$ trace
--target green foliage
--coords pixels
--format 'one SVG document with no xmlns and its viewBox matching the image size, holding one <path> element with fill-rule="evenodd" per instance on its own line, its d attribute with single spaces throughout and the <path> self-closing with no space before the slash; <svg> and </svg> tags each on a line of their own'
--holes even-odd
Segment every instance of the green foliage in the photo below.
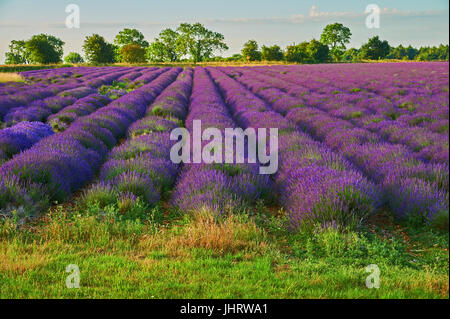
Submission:
<svg viewBox="0 0 450 319">
<path fill-rule="evenodd" d="M 284 55 L 281 49 L 278 45 L 274 45 L 270 47 L 264 46 L 263 44 L 261 54 L 262 60 L 267 61 L 282 61 L 284 57 Z"/>
<path fill-rule="evenodd" d="M 9 46 L 10 51 L 6 53 L 6 64 L 26 64 L 30 63 L 35 64 L 43 64 L 58 63 L 62 61 L 63 49 L 64 42 L 58 38 L 50 35 L 42 34 L 32 36 L 28 41 L 18 40 L 12 40 Z"/>
<path fill-rule="evenodd" d="M 323 63 L 329 61 L 329 50 L 328 46 L 325 45 L 318 41 L 314 39 L 309 42 L 309 43 L 307 47 L 307 51 L 308 55 L 313 62 L 316 63 Z"/>
<path fill-rule="evenodd" d="M 97 34 L 95 34 L 86 37 L 83 46 L 83 50 L 86 58 L 89 63 L 98 64 L 103 64 L 112 63 L 115 61 L 115 57 L 114 46 L 106 42 L 106 40 L 101 36 Z"/>
<path fill-rule="evenodd" d="M 363 59 L 378 60 L 385 58 L 389 54 L 390 50 L 390 47 L 387 41 L 385 39 L 384 41 L 380 40 L 378 36 L 373 36 L 375 37 L 370 38 L 368 42 L 368 43 L 363 44 L 361 48 L 359 53 L 359 57 Z"/>
<path fill-rule="evenodd" d="M 38 35 L 34 35 L 30 40 L 26 41 L 25 45 L 25 49 L 28 51 L 30 63 L 43 64 L 58 63 L 62 61 L 63 50 L 62 46 L 65 45 L 63 41 L 53 36 L 44 34 L 40 34 Z"/>
<path fill-rule="evenodd" d="M 352 34 L 349 28 L 339 23 L 333 23 L 335 24 L 330 24 L 325 27 L 321 35 L 320 41 L 329 47 L 331 54 L 335 61 L 339 61 L 346 49 L 345 44 L 349 43 Z"/>
<path fill-rule="evenodd" d="M 29 52 L 26 50 L 25 45 L 26 41 L 20 40 L 12 40 L 9 46 L 10 51 L 5 54 L 6 58 L 5 64 L 28 64 L 30 61 Z"/>
<path fill-rule="evenodd" d="M 291 45 L 286 48 L 285 57 L 286 61 L 288 62 L 305 63 L 309 62 L 309 58 L 307 50 L 308 44 L 308 42 L 303 42 L 301 43 L 296 45 L 296 44 Z"/>
<path fill-rule="evenodd" d="M 65 62 L 67 63 L 71 63 L 75 64 L 84 63 L 84 60 L 80 54 L 75 52 L 70 52 L 64 59 Z"/>
<path fill-rule="evenodd" d="M 145 39 L 143 34 L 139 31 L 137 29 L 133 29 L 125 28 L 117 34 L 114 40 L 114 44 L 115 58 L 116 61 L 127 62 L 122 55 L 122 49 L 126 46 L 131 45 L 135 45 L 139 46 L 143 48 L 148 48 L 149 44 Z"/>
<path fill-rule="evenodd" d="M 290 62 L 303 63 L 321 63 L 329 61 L 329 47 L 314 39 L 309 42 L 303 42 L 299 44 L 295 45 L 288 46 L 286 50 L 285 57 L 286 61 Z"/>
<path fill-rule="evenodd" d="M 127 45 L 133 44 L 138 45 L 143 48 L 148 47 L 149 43 L 144 39 L 144 35 L 139 31 L 136 29 L 131 29 L 125 28 L 125 29 L 119 32 L 116 36 L 114 40 L 114 44 L 120 48 L 122 48 Z"/>
<path fill-rule="evenodd" d="M 228 48 L 224 41 L 224 37 L 222 34 L 209 30 L 199 23 L 191 24 L 183 23 L 176 29 L 179 35 L 178 42 L 178 48 L 183 55 L 190 55 L 190 56 L 194 62 L 201 62 L 206 60 L 211 57 L 213 52 L 217 50 L 220 51 L 227 50 Z"/>
<path fill-rule="evenodd" d="M 432 60 L 448 61 L 449 59 L 449 47 L 450 46 L 441 44 L 439 47 L 421 47 L 416 57 L 417 60 L 422 61 L 434 61 Z"/>
<path fill-rule="evenodd" d="M 149 61 L 156 62 L 173 62 L 178 61 L 183 54 L 183 49 L 180 43 L 180 37 L 179 33 L 171 29 L 165 29 L 160 32 L 159 37 L 160 38 L 156 38 L 154 42 L 150 44 L 147 50 L 147 57 Z"/>
<path fill-rule="evenodd" d="M 342 61 L 349 62 L 356 62 L 358 61 L 358 57 L 359 51 L 355 48 L 351 48 L 347 50 L 346 50 L 343 54 L 341 58 Z"/>
<path fill-rule="evenodd" d="M 142 63 L 146 62 L 146 51 L 144 48 L 137 44 L 128 44 L 123 47 L 120 52 L 121 56 L 122 62 L 133 63 Z"/>
<path fill-rule="evenodd" d="M 249 40 L 249 41 L 245 43 L 243 48 L 241 52 L 242 57 L 247 61 L 260 61 L 262 55 L 259 49 L 258 43 L 254 40 Z"/>
</svg>

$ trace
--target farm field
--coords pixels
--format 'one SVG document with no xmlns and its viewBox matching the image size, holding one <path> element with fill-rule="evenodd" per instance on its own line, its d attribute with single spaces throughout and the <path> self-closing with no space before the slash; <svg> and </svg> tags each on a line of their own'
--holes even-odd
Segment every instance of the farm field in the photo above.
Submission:
<svg viewBox="0 0 450 319">
<path fill-rule="evenodd" d="M 449 195 L 449 64 L 445 62 L 427 63 L 403 63 L 289 65 L 229 67 L 72 67 L 21 72 L 24 81 L 0 83 L 0 298 L 401 298 L 448 298 L 449 266 L 448 237 Z M 225 135 L 226 129 L 277 129 L 277 169 L 273 174 L 263 175 L 259 161 L 239 163 L 233 156 L 232 163 L 194 163 L 195 153 L 190 163 L 174 163 L 171 152 L 177 141 L 170 138 L 174 129 L 183 128 L 194 137 L 198 120 L 203 128 L 216 128 Z M 66 266 L 76 264 L 81 270 L 80 289 L 66 289 Z M 365 287 L 369 264 L 380 268 L 380 288 L 375 290 Z M 222 154 L 222 148 L 212 147 L 208 153 Z"/>
</svg>

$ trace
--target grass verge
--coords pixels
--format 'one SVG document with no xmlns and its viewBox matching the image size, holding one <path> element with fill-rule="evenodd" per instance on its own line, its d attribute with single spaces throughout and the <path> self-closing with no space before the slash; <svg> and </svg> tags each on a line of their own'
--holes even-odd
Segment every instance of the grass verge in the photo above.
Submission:
<svg viewBox="0 0 450 319">
<path fill-rule="evenodd" d="M 188 215 L 156 208 L 140 219 L 125 219 L 117 210 L 94 215 L 81 212 L 76 208 L 57 206 L 43 218 L 31 224 L 19 227 L 13 220 L 0 221 L 0 298 L 287 298 L 291 299 L 316 298 L 449 298 L 449 269 L 448 234 L 438 234 L 429 229 L 409 231 L 389 220 L 378 221 L 362 232 L 338 232 L 332 229 L 324 229 L 294 234 L 288 232 L 282 212 L 276 217 L 263 207 L 249 214 L 216 219 L 206 209 Z M 76 264 L 80 270 L 80 289 L 66 289 L 66 266 Z M 380 268 L 380 289 L 368 289 L 365 284 L 367 276 L 366 267 L 374 263 Z"/>
</svg>

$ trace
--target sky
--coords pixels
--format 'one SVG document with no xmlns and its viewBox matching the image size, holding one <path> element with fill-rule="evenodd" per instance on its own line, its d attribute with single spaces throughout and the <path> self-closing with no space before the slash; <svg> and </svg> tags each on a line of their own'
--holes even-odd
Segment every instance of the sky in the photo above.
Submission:
<svg viewBox="0 0 450 319">
<path fill-rule="evenodd" d="M 175 28 L 182 22 L 200 22 L 210 29 L 224 34 L 229 50 L 219 55 L 226 56 L 239 53 L 244 43 L 250 39 L 254 39 L 261 45 L 269 45 L 278 44 L 283 48 L 290 44 L 308 41 L 314 38 L 319 39 L 323 29 L 327 24 L 339 22 L 349 27 L 353 33 L 349 47 L 358 47 L 376 34 L 393 45 L 429 46 L 449 43 L 449 0 L 429 0 L 425 1 L 409 0 L 386 1 L 372 0 L 321 1 L 297 0 L 173 0 L 168 1 L 154 0 L 38 0 L 0 0 L 0 63 L 4 63 L 4 58 L 11 40 L 29 39 L 34 34 L 45 33 L 57 36 L 65 42 L 64 50 L 66 54 L 72 51 L 82 53 L 82 45 L 86 36 L 97 33 L 112 42 L 116 34 L 124 28 L 138 28 L 151 43 L 163 28 Z M 365 9 L 370 4 L 377 4 L 381 9 L 379 28 L 367 29 Z M 67 28 L 65 22 L 68 15 L 65 10 L 68 4 L 76 4 L 80 9 L 80 28 Z"/>
</svg>

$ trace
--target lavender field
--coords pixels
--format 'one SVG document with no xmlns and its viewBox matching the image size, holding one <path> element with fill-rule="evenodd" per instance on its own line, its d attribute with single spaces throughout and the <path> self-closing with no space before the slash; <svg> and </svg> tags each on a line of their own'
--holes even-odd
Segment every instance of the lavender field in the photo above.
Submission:
<svg viewBox="0 0 450 319">
<path fill-rule="evenodd" d="M 183 219 L 183 215 L 197 216 L 199 211 L 208 211 L 216 218 L 231 216 L 252 216 L 264 210 L 264 220 L 277 219 L 277 227 L 294 236 L 322 230 L 335 230 L 341 233 L 386 227 L 386 232 L 393 227 L 429 229 L 433 232 L 448 232 L 449 196 L 449 63 L 414 63 L 395 63 L 257 66 L 239 67 L 154 68 L 138 67 L 78 67 L 23 72 L 24 83 L 7 82 L 0 85 L 0 220 L 13 219 L 23 227 L 36 226 L 60 209 L 102 218 L 116 217 L 134 223 L 160 211 L 161 224 Z M 170 137 L 172 130 L 182 127 L 192 134 L 194 121 L 200 120 L 204 129 L 213 127 L 223 131 L 227 128 L 278 128 L 278 171 L 270 175 L 260 175 L 258 163 L 174 163 L 169 155 L 175 143 Z M 201 234 L 189 247 L 215 248 L 213 243 L 225 237 L 217 233 L 207 246 Z M 448 296 L 448 264 L 442 268 L 447 280 L 436 280 L 442 295 Z M 3 226 L 0 238 L 8 238 L 9 230 Z M 40 234 L 40 241 L 48 235 L 48 229 Z M 292 295 L 275 292 L 275 296 L 289 297 Z"/>
<path fill-rule="evenodd" d="M 236 211 L 262 200 L 278 204 L 285 209 L 293 227 L 305 222 L 345 226 L 361 222 L 381 210 L 387 210 L 400 218 L 419 218 L 427 224 L 448 216 L 449 113 L 448 104 L 448 63 L 401 64 L 382 64 L 196 68 L 183 70 L 179 68 L 69 68 L 23 72 L 28 84 L 5 84 L 0 87 L 1 119 L 3 128 L 0 132 L 1 213 L 7 216 L 13 209 L 22 208 L 23 214 L 42 215 L 52 202 L 70 201 L 77 192 L 83 189 L 85 203 L 97 201 L 103 205 L 140 200 L 151 207 L 164 198 L 174 207 L 188 211 L 206 206 L 219 214 Z M 252 164 L 212 165 L 175 165 L 168 156 L 173 143 L 169 136 L 171 129 L 182 126 L 191 131 L 193 120 L 202 120 L 203 127 L 230 128 L 279 128 L 279 170 L 274 176 L 260 176 Z M 114 83 L 124 83 L 124 88 L 99 94 L 100 88 Z"/>
</svg>

